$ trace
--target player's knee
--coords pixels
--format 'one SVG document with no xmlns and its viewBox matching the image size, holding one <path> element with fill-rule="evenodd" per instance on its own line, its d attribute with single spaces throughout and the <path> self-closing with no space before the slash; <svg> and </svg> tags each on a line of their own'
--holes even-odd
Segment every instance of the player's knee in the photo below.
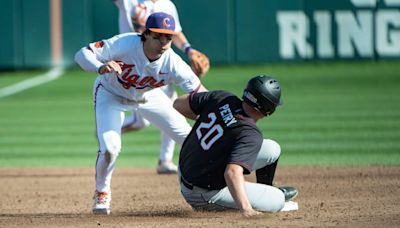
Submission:
<svg viewBox="0 0 400 228">
<path fill-rule="evenodd" d="M 270 139 L 264 139 L 264 143 L 265 141 L 268 145 L 268 149 L 269 156 L 272 162 L 275 162 L 280 156 L 281 152 L 281 148 L 279 144 L 275 141 Z"/>
<path fill-rule="evenodd" d="M 266 194 L 262 197 L 258 197 L 260 198 L 255 202 L 254 201 L 252 207 L 259 211 L 268 212 L 276 212 L 281 211 L 284 206 L 285 202 L 285 198 L 283 192 L 277 188 L 271 186 L 263 185 L 264 189 L 265 187 L 264 194 Z"/>
<path fill-rule="evenodd" d="M 108 151 L 105 149 L 99 151 L 98 161 L 102 161 L 102 164 L 108 166 L 110 164 L 115 163 L 117 158 L 119 154 L 120 153 L 113 154 Z"/>
<path fill-rule="evenodd" d="M 275 162 L 279 157 L 281 152 L 281 148 L 279 144 L 275 141 L 270 139 L 264 139 L 259 154 L 259 158 L 267 164 L 271 164 Z"/>
<path fill-rule="evenodd" d="M 102 136 L 104 141 L 105 146 L 105 150 L 109 153 L 114 156 L 117 156 L 121 150 L 121 136 L 115 131 L 111 130 L 111 131 L 104 132 Z"/>
</svg>

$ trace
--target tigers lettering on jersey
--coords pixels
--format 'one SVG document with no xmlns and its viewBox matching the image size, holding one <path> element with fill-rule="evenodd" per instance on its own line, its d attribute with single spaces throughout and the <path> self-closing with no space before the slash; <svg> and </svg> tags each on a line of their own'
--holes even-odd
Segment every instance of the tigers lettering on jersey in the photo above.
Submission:
<svg viewBox="0 0 400 228">
<path fill-rule="evenodd" d="M 226 125 L 229 126 L 232 124 L 237 123 L 237 121 L 233 115 L 231 110 L 229 106 L 229 104 L 222 105 L 224 106 L 219 107 L 220 113 L 223 120 Z"/>
<path fill-rule="evenodd" d="M 137 89 L 142 89 L 148 87 L 155 88 L 160 87 L 166 85 L 164 80 L 163 79 L 159 81 L 154 77 L 152 76 L 148 76 L 142 77 L 136 73 L 134 71 L 131 75 L 131 73 L 134 69 L 135 65 L 131 64 L 123 64 L 121 68 L 122 68 L 122 73 L 119 77 L 117 74 L 118 83 L 119 81 L 125 89 L 129 89 L 133 87 Z"/>
</svg>

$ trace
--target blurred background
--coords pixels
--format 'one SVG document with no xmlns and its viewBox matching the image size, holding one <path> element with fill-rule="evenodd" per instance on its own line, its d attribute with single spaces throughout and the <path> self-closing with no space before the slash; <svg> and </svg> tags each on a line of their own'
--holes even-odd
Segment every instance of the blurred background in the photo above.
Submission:
<svg viewBox="0 0 400 228">
<path fill-rule="evenodd" d="M 339 0 L 333 1 L 311 0 L 254 0 L 250 1 L 240 0 L 197 1 L 189 0 L 174 0 L 186 35 L 194 46 L 208 55 L 213 64 L 246 64 L 294 61 L 298 62 L 316 60 L 364 59 L 371 60 L 400 59 L 400 0 Z M 54 32 L 59 33 L 61 45 L 57 46 L 64 66 L 74 66 L 73 55 L 81 47 L 93 41 L 108 38 L 118 33 L 118 10 L 111 0 L 2 0 L 0 11 L 0 21 L 2 50 L 0 54 L 0 69 L 19 69 L 52 66 L 52 43 L 57 42 L 52 36 Z M 59 9 L 52 7 L 52 2 L 58 2 Z M 57 23 L 57 27 L 52 30 L 51 23 Z M 52 11 L 58 11 L 56 16 L 52 16 Z M 58 16 L 60 21 L 54 21 Z"/>
<path fill-rule="evenodd" d="M 258 123 L 266 138 L 272 138 L 280 142 L 283 152 L 280 163 L 284 165 L 351 165 L 400 164 L 400 0 L 337 0 L 333 1 L 315 0 L 202 0 L 173 0 L 178 10 L 182 26 L 193 47 L 207 54 L 211 62 L 211 70 L 202 81 L 209 90 L 222 89 L 230 90 L 240 97 L 246 81 L 254 75 L 267 74 L 275 76 L 282 83 L 284 104 L 275 114 Z M 73 61 L 74 54 L 82 47 L 97 40 L 109 38 L 118 33 L 118 10 L 111 0 L 1 0 L 0 15 L 0 42 L 2 46 L 0 53 L 0 166 L 92 166 L 95 162 L 97 147 L 92 99 L 92 87 L 96 74 L 82 71 Z M 135 133 L 123 135 L 123 151 L 118 162 L 123 166 L 154 166 L 158 158 L 159 134 L 157 129 L 150 127 Z M 34 80 L 38 75 L 48 82 L 43 85 Z M 54 71 L 54 66 L 61 67 L 63 71 Z M 16 92 L 14 85 L 22 89 Z M 179 54 L 186 60 L 185 56 L 178 50 Z"/>
</svg>

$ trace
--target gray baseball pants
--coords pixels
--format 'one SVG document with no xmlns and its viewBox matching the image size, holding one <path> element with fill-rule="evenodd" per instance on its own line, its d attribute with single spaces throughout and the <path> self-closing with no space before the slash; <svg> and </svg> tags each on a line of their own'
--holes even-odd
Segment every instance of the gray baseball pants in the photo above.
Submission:
<svg viewBox="0 0 400 228">
<path fill-rule="evenodd" d="M 188 188 L 186 184 L 183 183 L 179 172 L 179 180 L 181 189 L 181 193 L 187 202 L 191 205 L 193 209 L 208 210 L 218 210 L 237 209 L 235 202 L 229 191 L 228 187 L 218 190 L 210 190 L 193 186 L 191 186 L 192 189 Z M 284 207 L 285 201 L 284 195 L 282 191 L 275 187 L 256 183 L 245 182 L 245 187 L 250 203 L 255 210 L 266 212 L 278 212 Z M 270 139 L 264 139 L 263 143 L 254 166 L 254 170 L 259 169 L 275 162 L 280 157 L 280 147 L 278 143 Z"/>
</svg>

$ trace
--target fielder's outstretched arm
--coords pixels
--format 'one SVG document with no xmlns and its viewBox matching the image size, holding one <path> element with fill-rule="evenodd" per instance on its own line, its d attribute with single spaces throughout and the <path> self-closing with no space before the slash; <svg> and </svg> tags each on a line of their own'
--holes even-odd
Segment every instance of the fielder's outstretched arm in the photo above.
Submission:
<svg viewBox="0 0 400 228">
<path fill-rule="evenodd" d="M 123 73 L 121 68 L 122 64 L 121 62 L 112 61 L 108 61 L 104 63 L 98 60 L 92 50 L 91 51 L 88 47 L 84 47 L 77 52 L 75 56 L 75 60 L 85 71 L 96 72 L 100 74 L 108 73 L 112 72 L 116 72 L 119 74 Z"/>
<path fill-rule="evenodd" d="M 91 50 L 87 47 L 82 47 L 75 55 L 75 62 L 78 63 L 83 70 L 91 72 L 97 72 L 99 68 L 103 65 L 103 63 L 97 59 L 95 54 L 94 54 L 92 50 Z"/>
</svg>

